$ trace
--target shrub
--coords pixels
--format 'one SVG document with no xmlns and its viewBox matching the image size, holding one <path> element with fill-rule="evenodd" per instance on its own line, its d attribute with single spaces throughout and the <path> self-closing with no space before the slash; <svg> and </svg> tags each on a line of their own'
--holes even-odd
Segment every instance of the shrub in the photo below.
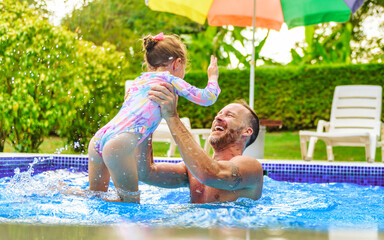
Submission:
<svg viewBox="0 0 384 240">
<path fill-rule="evenodd" d="M 96 47 L 92 43 L 80 40 L 77 35 L 62 28 L 54 27 L 35 13 L 17 1 L 5 0 L 0 3 L 1 12 L 0 19 L 0 138 L 0 148 L 4 142 L 7 135 L 18 152 L 37 152 L 40 145 L 45 137 L 55 132 L 72 140 L 77 132 L 73 130 L 86 132 L 94 126 L 93 121 L 99 122 L 100 118 L 96 113 L 105 111 L 110 113 L 114 98 L 116 88 L 106 87 L 105 83 L 117 76 L 120 68 L 124 69 L 124 54 L 115 52 L 113 45 L 106 44 L 102 47 Z M 102 102 L 92 99 L 93 94 L 100 94 Z M 124 95 L 122 90 L 118 95 Z"/>
<path fill-rule="evenodd" d="M 127 63 L 123 53 L 116 52 L 116 48 L 112 45 L 104 43 L 102 47 L 98 47 L 85 43 L 79 49 L 79 57 L 84 63 L 79 62 L 79 64 L 85 65 L 82 70 L 76 77 L 81 79 L 87 87 L 88 93 L 88 98 L 81 99 L 81 107 L 77 108 L 75 116 L 69 121 L 69 125 L 66 128 L 60 127 L 58 131 L 60 136 L 67 137 L 68 143 L 77 145 L 79 151 L 83 151 L 87 146 L 90 139 L 100 127 L 104 125 L 115 115 L 116 115 L 122 104 L 125 96 L 124 85 L 126 79 Z"/>
</svg>

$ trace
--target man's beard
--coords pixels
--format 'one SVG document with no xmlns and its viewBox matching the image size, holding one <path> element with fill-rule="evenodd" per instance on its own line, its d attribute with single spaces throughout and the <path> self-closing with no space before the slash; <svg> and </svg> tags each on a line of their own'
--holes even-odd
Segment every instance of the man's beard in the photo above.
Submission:
<svg viewBox="0 0 384 240">
<path fill-rule="evenodd" d="M 213 148 L 216 149 L 221 149 L 227 146 L 240 140 L 240 136 L 241 134 L 242 128 L 237 128 L 239 129 L 231 129 L 225 134 L 220 136 L 214 135 L 210 135 L 208 139 L 208 140 Z"/>
</svg>

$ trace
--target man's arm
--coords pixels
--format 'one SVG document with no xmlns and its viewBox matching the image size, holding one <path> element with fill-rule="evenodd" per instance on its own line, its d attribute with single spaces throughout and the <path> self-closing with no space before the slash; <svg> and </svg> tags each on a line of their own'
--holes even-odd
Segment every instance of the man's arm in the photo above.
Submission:
<svg viewBox="0 0 384 240">
<path fill-rule="evenodd" d="M 221 189 L 230 190 L 234 190 L 246 188 L 255 188 L 258 184 L 262 183 L 263 174 L 261 164 L 256 160 L 252 158 L 244 156 L 237 156 L 229 161 L 214 161 L 193 138 L 191 134 L 182 123 L 179 118 L 177 113 L 176 106 L 177 99 L 171 90 L 172 85 L 165 83 L 151 88 L 153 91 L 149 92 L 151 99 L 155 101 L 160 105 L 163 117 L 167 122 L 184 162 L 192 174 L 202 183 L 209 186 Z"/>
<path fill-rule="evenodd" d="M 187 186 L 188 182 L 187 170 L 184 163 L 154 163 L 153 159 L 152 136 L 150 136 L 145 140 L 138 146 L 136 154 L 140 155 L 137 168 L 138 172 L 139 180 L 151 185 L 168 188 L 173 188 Z"/>
<path fill-rule="evenodd" d="M 167 120 L 167 122 L 185 164 L 193 175 L 202 183 L 208 186 L 228 190 L 234 190 L 246 188 L 254 188 L 256 183 L 262 183 L 261 179 L 263 175 L 262 168 L 259 162 L 255 159 L 245 156 L 237 156 L 228 161 L 214 161 L 193 138 L 189 131 L 187 130 L 178 117 L 172 117 Z"/>
</svg>

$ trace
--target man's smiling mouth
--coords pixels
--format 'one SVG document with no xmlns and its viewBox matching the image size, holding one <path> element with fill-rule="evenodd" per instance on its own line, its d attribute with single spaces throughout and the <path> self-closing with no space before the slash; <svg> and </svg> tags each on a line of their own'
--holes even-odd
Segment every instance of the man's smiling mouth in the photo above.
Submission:
<svg viewBox="0 0 384 240">
<path fill-rule="evenodd" d="M 215 126 L 214 130 L 217 131 L 224 131 L 224 128 L 220 126 Z"/>
</svg>

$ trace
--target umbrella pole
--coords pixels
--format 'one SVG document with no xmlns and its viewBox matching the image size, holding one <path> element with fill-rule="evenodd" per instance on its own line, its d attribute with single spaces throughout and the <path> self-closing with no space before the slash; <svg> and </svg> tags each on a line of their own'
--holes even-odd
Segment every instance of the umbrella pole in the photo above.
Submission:
<svg viewBox="0 0 384 240">
<path fill-rule="evenodd" d="M 254 91 L 255 73 L 255 46 L 254 48 L 255 40 L 255 26 L 256 16 L 255 18 L 256 12 L 255 14 L 256 8 L 256 0 L 254 0 L 253 16 L 252 43 L 252 56 L 250 72 L 250 80 L 249 105 L 251 109 L 254 109 Z"/>
</svg>

